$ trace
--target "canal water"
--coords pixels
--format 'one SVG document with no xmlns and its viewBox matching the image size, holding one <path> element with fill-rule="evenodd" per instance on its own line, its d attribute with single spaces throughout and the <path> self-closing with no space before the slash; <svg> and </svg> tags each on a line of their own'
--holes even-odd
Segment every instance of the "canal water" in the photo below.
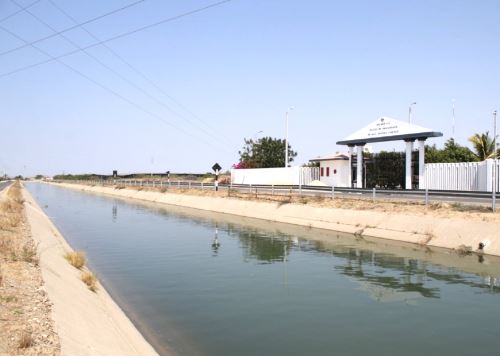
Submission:
<svg viewBox="0 0 500 356">
<path fill-rule="evenodd" d="M 182 355 L 498 355 L 500 348 L 500 260 L 492 257 L 466 256 L 380 240 L 357 239 L 353 236 L 188 209 L 127 201 L 41 184 L 27 184 L 28 189 L 74 248 L 85 251 L 91 267 L 111 294 L 160 353 L 172 352 Z"/>
</svg>

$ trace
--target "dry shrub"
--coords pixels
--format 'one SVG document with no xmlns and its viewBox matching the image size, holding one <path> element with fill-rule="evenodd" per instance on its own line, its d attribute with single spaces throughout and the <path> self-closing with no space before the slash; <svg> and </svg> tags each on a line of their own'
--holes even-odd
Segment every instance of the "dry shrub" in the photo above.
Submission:
<svg viewBox="0 0 500 356">
<path fill-rule="evenodd" d="M 30 347 L 33 345 L 33 339 L 31 333 L 27 332 L 28 331 L 23 331 L 20 337 L 18 345 L 18 348 L 23 349 Z"/>
<path fill-rule="evenodd" d="M 88 287 L 92 292 L 96 292 L 97 288 L 97 279 L 95 275 L 93 273 L 89 272 L 83 272 L 80 277 L 81 279 Z"/>
<path fill-rule="evenodd" d="M 472 248 L 471 246 L 463 245 L 463 244 L 459 246 L 454 250 L 460 255 L 463 256 L 472 254 Z"/>
<path fill-rule="evenodd" d="M 78 269 L 80 269 L 85 265 L 86 261 L 85 255 L 83 252 L 79 251 L 69 251 L 71 252 L 67 252 L 64 256 L 67 261 L 73 266 Z"/>
<path fill-rule="evenodd" d="M 116 185 L 114 189 L 117 190 L 125 189 L 127 187 L 124 185 Z"/>
<path fill-rule="evenodd" d="M 21 253 L 21 259 L 26 262 L 31 263 L 38 265 L 39 259 L 38 260 L 37 250 L 36 246 L 35 246 L 31 244 L 27 244 L 23 246 Z"/>
<path fill-rule="evenodd" d="M 168 188 L 164 187 L 163 187 L 158 190 L 162 193 L 163 193 L 167 192 Z"/>
</svg>

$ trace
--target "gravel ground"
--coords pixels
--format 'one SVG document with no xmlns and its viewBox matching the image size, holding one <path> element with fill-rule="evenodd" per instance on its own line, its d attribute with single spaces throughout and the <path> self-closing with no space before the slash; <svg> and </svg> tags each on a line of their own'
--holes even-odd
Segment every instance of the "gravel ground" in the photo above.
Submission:
<svg viewBox="0 0 500 356">
<path fill-rule="evenodd" d="M 26 223 L 24 208 L 19 189 L 19 182 L 0 195 L 0 355 L 60 355 L 60 344 L 51 315 L 52 305 L 44 288 L 36 250 L 32 239 L 30 230 Z"/>
</svg>

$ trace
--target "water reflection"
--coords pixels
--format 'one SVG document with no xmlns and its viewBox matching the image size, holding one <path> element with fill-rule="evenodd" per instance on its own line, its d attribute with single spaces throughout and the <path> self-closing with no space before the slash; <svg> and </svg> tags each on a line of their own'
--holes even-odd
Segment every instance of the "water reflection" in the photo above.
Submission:
<svg viewBox="0 0 500 356">
<path fill-rule="evenodd" d="M 212 248 L 214 258 L 216 256 L 217 256 L 220 245 L 220 243 L 218 239 L 218 228 L 217 223 L 215 229 L 215 234 L 214 239 L 212 243 Z"/>
<path fill-rule="evenodd" d="M 425 286 L 427 280 L 427 284 L 431 284 L 432 280 L 425 278 L 428 276 L 425 262 L 394 256 L 386 255 L 377 255 L 372 251 L 366 251 L 355 249 L 349 249 L 346 251 L 332 251 L 332 254 L 345 260 L 344 265 L 336 265 L 334 268 L 342 274 L 355 280 L 359 283 L 376 299 L 381 301 L 396 300 L 406 300 L 408 296 L 414 297 L 419 295 L 428 298 L 439 298 L 440 294 L 439 288 Z"/>
<path fill-rule="evenodd" d="M 112 222 L 116 223 L 117 219 L 117 208 L 118 210 L 117 206 L 116 201 L 112 206 Z"/>
<path fill-rule="evenodd" d="M 330 232 L 324 234 L 329 235 L 329 240 L 304 238 L 294 232 L 308 233 L 305 228 L 268 223 L 270 225 L 279 225 L 283 229 L 263 230 L 261 221 L 255 221 L 259 228 L 255 228 L 231 222 L 241 220 L 241 218 L 218 214 L 216 219 L 207 217 L 207 212 L 198 212 L 188 209 L 171 207 L 167 209 L 154 206 L 161 214 L 185 221 L 190 224 L 212 226 L 216 231 L 211 245 L 213 256 L 217 256 L 224 235 L 237 240 L 243 254 L 243 261 L 248 262 L 252 260 L 259 264 L 286 263 L 292 254 L 302 252 L 330 255 L 336 258 L 334 270 L 338 273 L 355 282 L 373 298 L 379 301 L 406 301 L 421 297 L 438 299 L 441 295 L 441 289 L 438 282 L 468 286 L 480 289 L 484 292 L 500 293 L 500 267 L 496 276 L 483 273 L 464 273 L 453 268 L 425 261 L 428 253 L 423 249 L 418 259 L 391 253 L 391 248 L 384 247 L 381 251 L 375 251 L 376 243 L 368 244 L 362 239 L 354 239 L 348 235 L 344 235 L 341 243 L 336 243 Z M 474 256 L 467 256 L 469 260 L 476 259 L 476 265 L 480 267 L 484 257 L 479 260 Z M 415 248 L 405 248 L 404 252 L 415 252 Z M 465 257 L 452 256 L 459 260 Z"/>
<path fill-rule="evenodd" d="M 292 246 L 292 242 L 285 236 L 279 235 L 266 235 L 261 232 L 253 231 L 242 231 L 232 226 L 228 226 L 227 232 L 231 235 L 235 236 L 239 239 L 240 245 L 244 252 L 244 259 L 247 261 L 253 259 L 260 263 L 267 263 L 284 262 Z"/>
</svg>

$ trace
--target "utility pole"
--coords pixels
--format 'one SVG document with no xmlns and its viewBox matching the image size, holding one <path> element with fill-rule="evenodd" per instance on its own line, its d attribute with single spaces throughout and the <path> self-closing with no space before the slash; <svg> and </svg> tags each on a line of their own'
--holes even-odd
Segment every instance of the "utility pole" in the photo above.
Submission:
<svg viewBox="0 0 500 356">
<path fill-rule="evenodd" d="M 289 119 L 289 112 L 293 110 L 295 108 L 291 107 L 286 111 L 286 126 L 285 145 L 285 168 L 288 167 L 289 160 L 288 155 L 288 131 L 289 123 L 288 125 Z"/>
<path fill-rule="evenodd" d="M 497 172 L 497 148 L 496 139 L 497 135 L 496 130 L 496 120 L 497 110 L 493 111 L 493 136 L 494 134 L 493 141 L 494 154 L 493 167 L 493 171 L 492 192 L 492 211 L 496 213 L 496 194 Z"/>
<path fill-rule="evenodd" d="M 455 139 L 455 99 L 452 99 L 452 138 Z"/>
<path fill-rule="evenodd" d="M 417 104 L 418 103 L 414 102 L 410 104 L 409 108 L 408 123 L 410 123 L 411 125 L 412 121 L 411 119 L 412 115 L 412 106 Z"/>
</svg>

